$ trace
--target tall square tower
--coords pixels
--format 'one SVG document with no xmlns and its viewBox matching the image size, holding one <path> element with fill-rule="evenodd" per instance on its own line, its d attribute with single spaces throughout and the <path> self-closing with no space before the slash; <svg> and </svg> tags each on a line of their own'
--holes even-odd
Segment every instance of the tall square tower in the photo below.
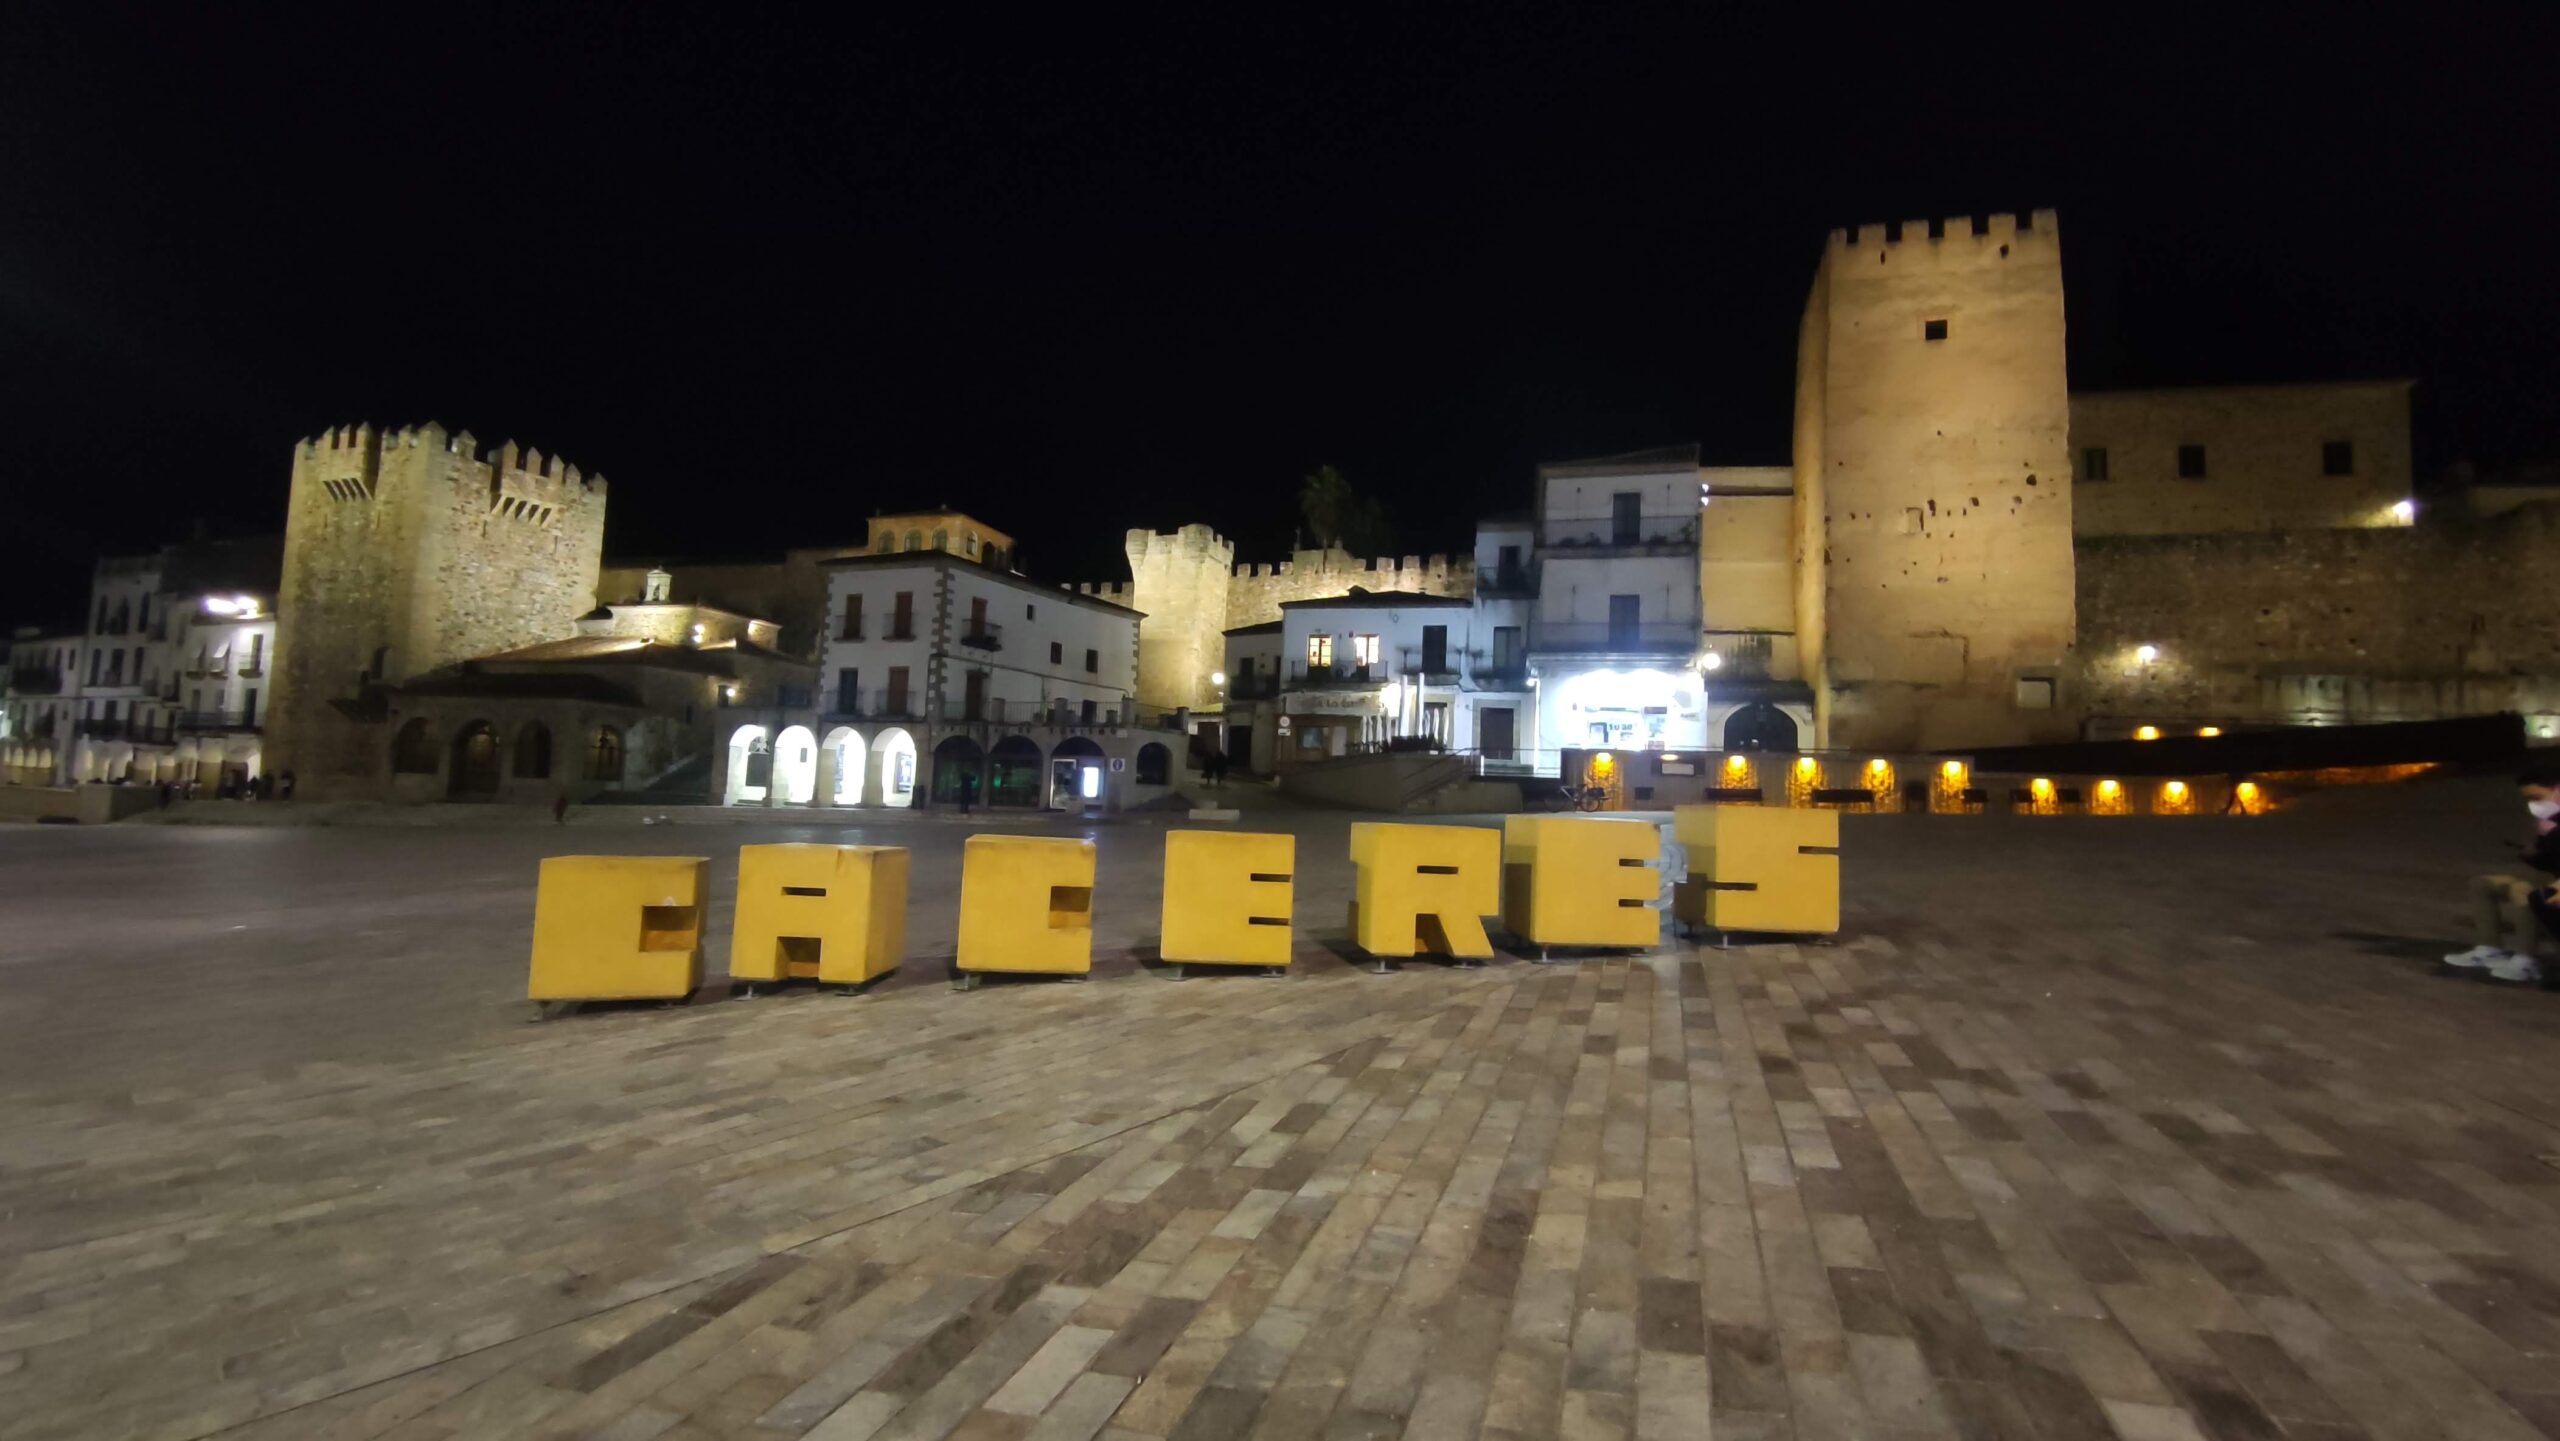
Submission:
<svg viewBox="0 0 2560 1441">
<path fill-rule="evenodd" d="M 2073 555 L 2063 292 L 2058 227 L 2052 211 L 2035 211 L 2023 226 L 2007 214 L 1832 231 L 1800 327 L 1795 445 L 1800 646 L 1817 695 L 1817 727 L 1828 745 L 1869 749 L 1986 745 L 2070 737 L 2064 666 L 2074 635 Z"/>
</svg>

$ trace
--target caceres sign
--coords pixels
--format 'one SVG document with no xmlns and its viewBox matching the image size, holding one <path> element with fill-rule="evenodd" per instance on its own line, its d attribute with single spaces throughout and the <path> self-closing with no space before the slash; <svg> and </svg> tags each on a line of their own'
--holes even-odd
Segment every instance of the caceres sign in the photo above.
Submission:
<svg viewBox="0 0 2560 1441">
<path fill-rule="evenodd" d="M 1349 923 L 1354 944 L 1377 963 L 1427 952 L 1475 962 L 1494 956 L 1482 918 L 1495 915 L 1522 944 L 1649 948 L 1658 940 L 1662 829 L 1650 822 L 1601 816 L 1509 816 L 1502 828 L 1355 822 L 1347 846 L 1356 875 Z M 708 857 L 558 856 L 541 862 L 527 996 L 540 1003 L 684 998 L 702 985 Z M 909 853 L 904 847 L 782 844 L 741 847 L 728 968 L 735 984 L 802 979 L 857 986 L 896 970 L 905 956 Z M 1745 806 L 1680 806 L 1673 833 L 1686 852 L 1687 877 L 1674 888 L 1671 908 L 1677 921 L 1718 930 L 1820 935 L 1838 929 L 1838 813 Z M 1096 845 L 1089 839 L 975 834 L 964 845 L 953 984 L 965 990 L 982 971 L 1090 972 Z M 1169 963 L 1286 967 L 1294 942 L 1295 836 L 1183 829 L 1166 833 L 1158 952 Z"/>
</svg>

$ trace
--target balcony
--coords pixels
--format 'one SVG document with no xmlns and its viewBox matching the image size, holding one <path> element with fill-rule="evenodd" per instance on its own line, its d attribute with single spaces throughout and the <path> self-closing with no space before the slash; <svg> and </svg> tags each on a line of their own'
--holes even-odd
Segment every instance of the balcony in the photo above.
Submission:
<svg viewBox="0 0 2560 1441">
<path fill-rule="evenodd" d="M 236 674 L 242 679 L 255 679 L 264 675 L 265 671 L 263 665 L 257 661 L 253 660 L 240 666 Z"/>
<path fill-rule="evenodd" d="M 917 638 L 911 619 L 903 618 L 894 621 L 881 638 L 885 641 L 911 641 Z"/>
<path fill-rule="evenodd" d="M 1048 725 L 1067 728 L 1084 727 L 1094 728 L 1113 727 L 1123 725 L 1123 709 L 1119 706 L 1099 707 L 1091 719 L 1084 717 L 1080 703 L 1054 697 L 1047 701 L 1012 701 L 991 697 L 982 699 L 974 708 L 963 698 L 946 698 L 938 710 L 938 719 L 947 722 L 1011 726 Z"/>
<path fill-rule="evenodd" d="M 1490 572 L 1479 572 L 1478 595 L 1488 598 L 1518 598 L 1534 596 L 1537 592 L 1537 583 L 1525 566 L 1502 567 Z"/>
<path fill-rule="evenodd" d="M 886 689 L 850 690 L 839 687 L 825 692 L 826 716 L 854 720 L 919 720 L 919 704 L 913 691 Z"/>
<path fill-rule="evenodd" d="M 1255 701 L 1275 698 L 1280 688 L 1280 676 L 1275 672 L 1236 673 L 1229 678 L 1226 694 L 1230 701 Z"/>
<path fill-rule="evenodd" d="M 981 621 L 974 621 L 968 624 L 958 642 L 964 647 L 990 652 L 1001 650 L 1000 625 Z"/>
<path fill-rule="evenodd" d="M 1660 621 L 1623 625 L 1597 621 L 1541 623 L 1531 627 L 1530 646 L 1532 653 L 1604 655 L 1685 656 L 1697 648 L 1701 631 L 1692 621 Z"/>
<path fill-rule="evenodd" d="M 1524 658 L 1472 664 L 1468 677 L 1476 689 L 1498 691 L 1523 691 L 1527 684 L 1527 666 Z"/>
<path fill-rule="evenodd" d="M 228 732 L 255 731 L 259 729 L 259 721 L 254 713 L 242 711 L 195 711 L 181 713 L 176 717 L 174 729 L 181 732 Z"/>
<path fill-rule="evenodd" d="M 1382 686 L 1392 678 L 1384 665 L 1321 665 L 1309 664 L 1291 668 L 1287 684 L 1291 689 L 1364 688 Z"/>
<path fill-rule="evenodd" d="M 63 687 L 60 673 L 47 669 L 31 669 L 11 672 L 9 679 L 9 693 L 18 696 L 48 696 L 60 694 Z"/>
</svg>

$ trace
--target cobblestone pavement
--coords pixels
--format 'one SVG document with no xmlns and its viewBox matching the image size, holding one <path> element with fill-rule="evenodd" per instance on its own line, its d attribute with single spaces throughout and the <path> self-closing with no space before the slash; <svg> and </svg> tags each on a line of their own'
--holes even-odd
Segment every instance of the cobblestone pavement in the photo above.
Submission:
<svg viewBox="0 0 2560 1441">
<path fill-rule="evenodd" d="M 2560 996 L 2433 979 L 2421 961 L 2460 940 L 2461 877 L 2496 862 L 2516 823 L 2500 787 L 2463 783 L 2321 799 L 2262 821 L 1850 819 L 1842 941 L 1366 976 L 1334 953 L 1347 870 L 1340 817 L 1301 823 L 1302 951 L 1291 977 L 1163 981 L 1129 956 L 1151 934 L 1160 825 L 1105 827 L 1097 981 L 944 990 L 957 830 L 874 828 L 917 846 L 916 961 L 864 999 L 794 995 L 525 1023 L 520 995 L 534 856 L 556 849 L 734 852 L 737 830 L 0 830 L 0 1436 L 27 1437 L 1543 1437 L 2521 1438 L 2560 1434 Z"/>
</svg>

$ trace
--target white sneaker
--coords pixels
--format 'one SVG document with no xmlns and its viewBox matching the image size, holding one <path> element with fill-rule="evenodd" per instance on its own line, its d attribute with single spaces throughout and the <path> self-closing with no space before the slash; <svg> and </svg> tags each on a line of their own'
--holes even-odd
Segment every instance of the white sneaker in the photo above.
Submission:
<svg viewBox="0 0 2560 1441">
<path fill-rule="evenodd" d="M 2540 982 L 2541 972 L 2535 957 L 2516 953 L 2507 953 L 2498 960 L 2489 964 L 2488 973 L 2490 979 L 2501 982 L 2531 984 Z"/>
<path fill-rule="evenodd" d="M 2507 953 L 2494 946 L 2480 945 L 2466 951 L 2445 955 L 2441 961 L 2446 967 L 2464 970 L 2480 970 Z"/>
</svg>

